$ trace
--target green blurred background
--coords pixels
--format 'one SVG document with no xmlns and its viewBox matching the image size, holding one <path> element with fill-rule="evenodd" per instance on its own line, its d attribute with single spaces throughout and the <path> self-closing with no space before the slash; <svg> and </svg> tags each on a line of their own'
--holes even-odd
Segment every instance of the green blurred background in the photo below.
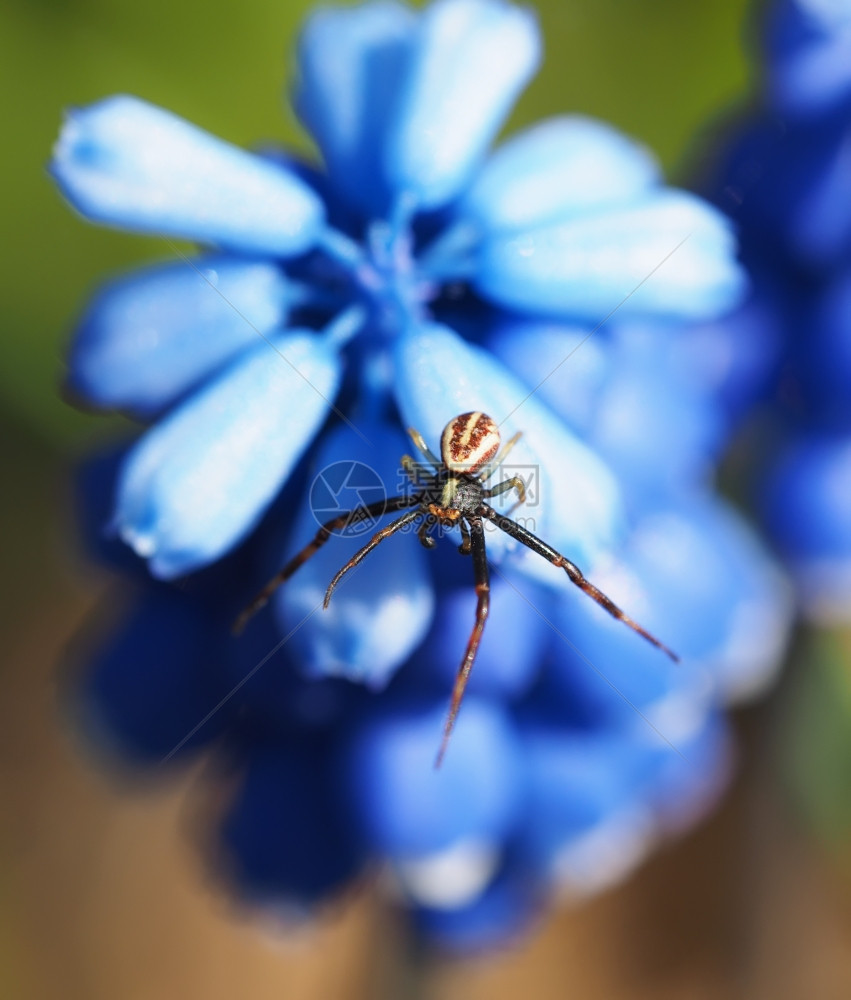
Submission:
<svg viewBox="0 0 851 1000">
<path fill-rule="evenodd" d="M 178 0 L 6 0 L 0 12 L 0 79 L 7 150 L 0 160 L 3 234 L 0 276 L 0 446 L 2 450 L 3 592 L 0 604 L 0 770 L 4 808 L 0 838 L 0 996 L 115 998 L 197 996 L 397 997 L 411 985 L 379 907 L 369 891 L 327 919 L 299 950 L 233 916 L 205 880 L 184 836 L 183 786 L 163 795 L 122 795 L 82 755 L 62 718 L 54 679 L 66 640 L 111 583 L 84 565 L 74 546 L 66 477 L 75 457 L 116 429 L 117 421 L 78 413 L 61 402 L 60 391 L 68 332 L 92 288 L 108 273 L 171 254 L 164 242 L 91 227 L 64 204 L 44 169 L 65 107 L 119 92 L 137 93 L 242 146 L 273 138 L 305 151 L 310 144 L 285 102 L 296 30 L 311 5 L 306 0 L 191 3 Z M 851 753 L 841 727 L 849 715 L 846 638 L 803 642 L 801 657 L 818 683 L 794 687 L 741 719 L 744 767 L 722 812 L 701 830 L 654 860 L 626 886 L 585 907 L 556 915 L 530 944 L 487 965 L 433 967 L 410 995 L 503 997 L 534 988 L 536 997 L 604 997 L 851 996 L 849 896 L 841 867 Z M 674 179 L 701 159 L 700 135 L 748 98 L 754 78 L 744 43 L 753 14 L 745 0 L 687 3 L 677 0 L 550 0 L 537 4 L 545 40 L 545 66 L 517 107 L 508 128 L 570 109 L 605 118 L 657 150 Z M 834 852 L 822 854 L 779 788 L 789 770 L 797 776 L 799 799 Z M 803 746 L 783 772 L 776 746 Z"/>
</svg>

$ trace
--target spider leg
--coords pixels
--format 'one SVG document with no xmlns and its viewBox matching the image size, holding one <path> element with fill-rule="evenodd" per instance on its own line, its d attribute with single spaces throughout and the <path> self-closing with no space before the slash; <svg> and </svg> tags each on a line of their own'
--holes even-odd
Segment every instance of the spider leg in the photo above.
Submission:
<svg viewBox="0 0 851 1000">
<path fill-rule="evenodd" d="M 347 511 L 328 521 L 320 527 L 312 541 L 293 557 L 257 594 L 239 615 L 230 629 L 235 636 L 241 633 L 247 623 L 267 602 L 276 589 L 289 578 L 323 546 L 335 531 L 344 528 L 354 512 Z M 402 509 L 420 503 L 419 496 L 400 496 L 366 505 L 362 508 L 369 516 L 378 517 L 388 512 Z"/>
<path fill-rule="evenodd" d="M 507 516 L 508 516 L 521 505 L 526 502 L 526 489 L 525 484 L 521 477 L 517 476 L 503 481 L 493 488 L 484 491 L 484 497 L 493 497 L 498 496 L 511 489 L 516 489 L 518 496 L 518 500 L 508 509 Z"/>
<path fill-rule="evenodd" d="M 415 428 L 408 428 L 407 431 L 416 448 L 421 452 L 437 471 L 442 466 L 441 462 L 428 447 L 422 435 Z"/>
<path fill-rule="evenodd" d="M 323 608 L 327 609 L 334 591 L 340 581 L 349 571 L 355 567 L 383 540 L 424 514 L 419 505 L 417 509 L 407 512 L 376 533 L 369 542 L 358 551 L 336 574 L 327 588 L 323 603 Z"/>
<path fill-rule="evenodd" d="M 478 515 L 469 516 L 470 537 L 473 560 L 477 604 L 474 625 L 470 635 L 464 657 L 457 673 L 453 688 L 450 705 L 438 754 L 435 763 L 436 768 L 440 767 L 446 752 L 455 724 L 468 679 L 476 657 L 489 612 L 489 574 L 482 521 Z"/>
<path fill-rule="evenodd" d="M 427 515 L 422 522 L 418 529 L 417 533 L 420 543 L 425 547 L 429 549 L 434 548 L 436 544 L 436 540 L 427 533 L 436 525 L 437 521 L 432 515 Z"/>
<path fill-rule="evenodd" d="M 482 503 L 479 513 L 495 523 L 500 529 L 552 563 L 554 566 L 563 568 L 571 581 L 615 618 L 621 621 L 644 638 L 669 656 L 674 662 L 679 662 L 679 656 L 622 611 L 613 601 L 586 578 L 575 564 L 521 525 Z"/>
<path fill-rule="evenodd" d="M 462 536 L 462 543 L 459 547 L 460 554 L 465 555 L 470 555 L 472 543 L 470 530 L 465 520 L 462 518 L 459 522 L 459 524 Z"/>
<path fill-rule="evenodd" d="M 522 436 L 522 431 L 513 435 L 505 444 L 493 460 L 482 472 L 478 477 L 482 483 L 486 482 L 499 468 L 507 456 L 517 443 Z"/>
</svg>

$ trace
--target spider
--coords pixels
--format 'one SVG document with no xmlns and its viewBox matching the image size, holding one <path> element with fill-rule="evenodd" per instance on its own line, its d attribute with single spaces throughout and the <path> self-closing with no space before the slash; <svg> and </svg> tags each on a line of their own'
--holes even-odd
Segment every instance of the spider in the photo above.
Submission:
<svg viewBox="0 0 851 1000">
<path fill-rule="evenodd" d="M 458 551 L 472 556 L 477 600 L 475 620 L 456 678 L 435 766 L 441 767 L 489 613 L 489 574 L 483 523 L 486 519 L 554 565 L 564 569 L 569 579 L 615 618 L 616 617 L 678 663 L 679 656 L 633 620 L 583 575 L 577 566 L 522 525 L 497 511 L 485 501 L 514 489 L 518 498 L 510 513 L 527 499 L 523 480 L 515 475 L 490 488 L 485 484 L 495 474 L 522 434 L 518 431 L 500 450 L 500 433 L 495 420 L 481 412 L 468 412 L 451 419 L 442 432 L 439 459 L 429 448 L 421 434 L 412 428 L 407 431 L 416 447 L 428 461 L 432 471 L 426 471 L 407 454 L 401 458 L 402 469 L 415 485 L 423 487 L 416 493 L 401 495 L 363 506 L 362 513 L 373 518 L 408 508 L 403 514 L 381 529 L 337 572 L 326 589 L 323 605 L 326 609 L 340 580 L 363 560 L 381 541 L 421 518 L 417 533 L 419 540 L 427 549 L 436 545 L 432 532 L 439 527 L 459 527 L 463 539 Z M 240 633 L 249 619 L 267 603 L 271 595 L 325 544 L 333 532 L 345 528 L 355 511 L 344 512 L 321 526 L 312 541 L 297 553 L 265 586 L 239 616 L 233 626 L 234 634 Z"/>
</svg>

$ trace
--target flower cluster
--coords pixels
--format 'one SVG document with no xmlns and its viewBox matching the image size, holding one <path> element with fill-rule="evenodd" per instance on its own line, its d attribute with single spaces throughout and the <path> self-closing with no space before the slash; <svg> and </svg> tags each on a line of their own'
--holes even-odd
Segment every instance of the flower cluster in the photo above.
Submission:
<svg viewBox="0 0 851 1000">
<path fill-rule="evenodd" d="M 489 147 L 539 60 L 540 39 L 533 14 L 499 0 L 438 0 L 421 13 L 387 0 L 320 11 L 309 19 L 299 43 L 294 105 L 321 152 L 321 168 L 276 151 L 243 152 L 136 98 L 116 97 L 69 114 L 50 169 L 69 201 L 93 221 L 209 244 L 213 248 L 118 279 L 101 290 L 81 320 L 70 355 L 70 388 L 89 404 L 125 412 L 150 424 L 136 442 L 90 464 L 81 479 L 82 509 L 92 547 L 136 585 L 136 602 L 78 679 L 77 698 L 91 725 L 140 762 L 181 761 L 214 744 L 233 770 L 235 791 L 221 820 L 214 856 L 246 897 L 279 908 L 307 912 L 377 861 L 389 868 L 423 931 L 452 948 L 483 947 L 523 928 L 556 887 L 583 893 L 607 884 L 629 870 L 661 834 L 680 828 L 706 809 L 723 782 L 729 751 L 722 706 L 767 682 L 782 653 L 787 607 L 783 581 L 748 529 L 713 490 L 712 469 L 725 441 L 725 421 L 683 323 L 721 316 L 741 299 L 745 285 L 728 222 L 700 198 L 666 186 L 652 154 L 604 124 L 574 115 L 556 118 Z M 492 614 L 445 764 L 433 770 L 452 680 L 471 628 L 474 605 L 470 563 L 444 542 L 430 554 L 409 534 L 380 545 L 321 612 L 327 581 L 364 538 L 332 538 L 237 640 L 228 626 L 258 586 L 317 531 L 306 488 L 325 484 L 336 503 L 344 485 L 328 471 L 361 463 L 397 493 L 404 426 L 416 426 L 433 449 L 447 420 L 471 409 L 490 413 L 507 436 L 523 431 L 510 463 L 534 479 L 523 520 L 684 658 L 677 666 L 601 611 L 546 562 L 499 534 L 487 539 L 493 571 Z"/>
<path fill-rule="evenodd" d="M 717 199 L 740 227 L 744 257 L 754 278 L 754 294 L 725 330 L 715 329 L 707 339 L 737 345 L 739 364 L 722 378 L 721 395 L 738 415 L 757 412 L 750 473 L 757 486 L 757 503 L 768 531 L 791 568 L 803 609 L 814 620 L 826 623 L 851 620 L 851 377 L 851 3 L 818 0 L 780 0 L 768 10 L 766 38 L 766 84 L 762 105 L 740 125 L 719 176 Z"/>
</svg>

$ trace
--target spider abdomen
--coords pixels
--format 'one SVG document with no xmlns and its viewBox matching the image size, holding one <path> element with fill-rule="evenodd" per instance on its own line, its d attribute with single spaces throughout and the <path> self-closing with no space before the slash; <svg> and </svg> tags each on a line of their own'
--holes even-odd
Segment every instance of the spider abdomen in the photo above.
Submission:
<svg viewBox="0 0 851 1000">
<path fill-rule="evenodd" d="M 500 434 L 496 422 L 489 416 L 481 412 L 469 412 L 456 417 L 447 424 L 441 436 L 441 458 L 448 470 L 458 473 L 474 474 L 490 462 L 498 453 L 500 445 Z"/>
</svg>

